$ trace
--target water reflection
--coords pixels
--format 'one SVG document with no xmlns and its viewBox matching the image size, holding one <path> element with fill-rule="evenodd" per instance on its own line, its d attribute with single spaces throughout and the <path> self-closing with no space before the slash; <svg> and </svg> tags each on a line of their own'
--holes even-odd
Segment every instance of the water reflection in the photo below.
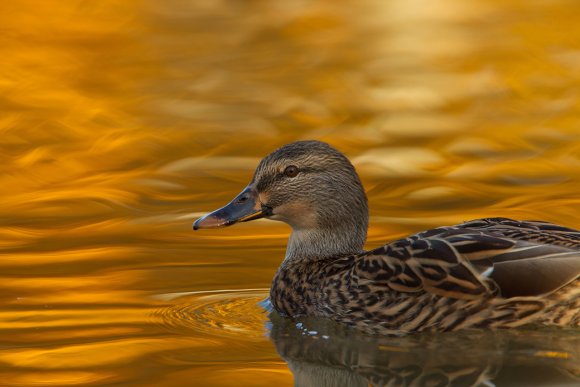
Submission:
<svg viewBox="0 0 580 387">
<path fill-rule="evenodd" d="M 580 331 L 560 329 L 539 329 L 492 331 L 471 331 L 431 334 L 421 334 L 402 337 L 380 337 L 364 335 L 329 320 L 306 318 L 283 318 L 273 311 L 267 299 L 268 289 L 247 289 L 249 290 L 214 292 L 191 292 L 156 295 L 157 299 L 170 303 L 152 315 L 161 328 L 184 337 L 197 338 L 202 345 L 187 345 L 164 354 L 162 362 L 169 369 L 178 369 L 181 375 L 197 375 L 200 365 L 217 362 L 220 374 L 236 363 L 245 360 L 256 366 L 267 364 L 267 369 L 280 371 L 282 366 L 266 349 L 264 339 L 269 337 L 279 356 L 285 361 L 293 376 L 295 386 L 312 387 L 335 386 L 538 386 L 574 386 L 580 384 Z M 215 381 L 217 376 L 215 370 L 200 378 Z M 228 346 L 216 357 L 214 350 L 224 345 Z M 254 369 L 257 373 L 266 371 Z"/>
<path fill-rule="evenodd" d="M 358 335 L 354 332 L 337 326 L 331 322 L 309 319 L 292 320 L 279 317 L 276 313 L 272 313 L 271 337 L 279 354 L 288 364 L 293 373 L 296 386 L 437 386 L 501 386 L 514 385 L 531 386 L 578 385 L 580 381 L 580 333 L 566 330 L 540 330 L 491 332 L 479 331 L 444 334 L 421 334 L 413 336 L 387 338 Z"/>
</svg>

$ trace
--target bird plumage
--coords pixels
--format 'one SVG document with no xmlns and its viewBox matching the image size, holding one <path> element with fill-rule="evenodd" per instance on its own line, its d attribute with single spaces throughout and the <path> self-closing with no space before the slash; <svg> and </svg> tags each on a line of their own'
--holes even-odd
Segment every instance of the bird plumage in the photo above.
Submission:
<svg viewBox="0 0 580 387">
<path fill-rule="evenodd" d="M 469 328 L 510 328 L 532 323 L 562 326 L 580 326 L 580 231 L 542 221 L 518 221 L 505 218 L 478 219 L 454 226 L 441 227 L 421 232 L 369 251 L 362 250 L 368 219 L 366 196 L 354 169 L 346 157 L 328 145 L 317 141 L 305 141 L 287 145 L 272 153 L 261 162 L 252 181 L 245 192 L 250 192 L 256 203 L 251 206 L 233 201 L 225 207 L 197 221 L 194 227 L 202 229 L 205 223 L 231 225 L 235 220 L 222 221 L 211 218 L 215 214 L 243 213 L 242 221 L 263 216 L 287 222 L 293 227 L 286 256 L 274 278 L 271 288 L 271 301 L 277 312 L 289 316 L 307 315 L 329 318 L 374 334 L 402 334 L 421 331 L 448 331 Z M 285 176 L 283 171 L 292 165 L 292 176 Z"/>
</svg>

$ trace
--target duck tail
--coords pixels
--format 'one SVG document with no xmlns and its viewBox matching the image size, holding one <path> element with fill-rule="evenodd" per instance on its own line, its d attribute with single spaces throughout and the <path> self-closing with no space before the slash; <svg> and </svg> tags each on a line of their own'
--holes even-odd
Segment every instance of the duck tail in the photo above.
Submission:
<svg viewBox="0 0 580 387">
<path fill-rule="evenodd" d="M 483 310 L 488 312 L 488 315 L 483 317 L 484 324 L 478 324 L 491 328 L 513 328 L 531 324 L 547 325 L 565 327 L 580 327 L 580 277 L 573 280 L 561 288 L 554 292 L 540 297 L 515 297 L 504 299 L 495 299 L 491 301 L 490 307 Z"/>
<path fill-rule="evenodd" d="M 552 301 L 552 305 L 546 310 L 542 324 L 571 327 L 580 327 L 580 277 L 572 281 L 568 284 L 547 297 L 548 300 Z"/>
</svg>

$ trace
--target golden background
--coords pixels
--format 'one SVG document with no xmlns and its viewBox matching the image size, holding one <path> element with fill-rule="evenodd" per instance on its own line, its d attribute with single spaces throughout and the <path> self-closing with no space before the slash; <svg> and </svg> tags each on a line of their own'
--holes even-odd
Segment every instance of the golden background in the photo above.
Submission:
<svg viewBox="0 0 580 387">
<path fill-rule="evenodd" d="M 422 229 L 487 216 L 541 219 L 580 229 L 580 3 L 573 1 L 458 0 L 268 1 L 201 0 L 131 1 L 47 1 L 19 0 L 0 3 L 0 380 L 7 386 L 38 385 L 248 385 L 292 384 L 292 375 L 266 336 L 266 315 L 254 302 L 263 299 L 284 250 L 288 227 L 265 219 L 223 230 L 191 232 L 193 219 L 226 203 L 247 184 L 259 159 L 283 144 L 300 139 L 318 139 L 330 142 L 351 157 L 368 191 L 371 210 L 369 248 Z M 202 292 L 179 304 L 173 300 L 180 293 Z"/>
</svg>

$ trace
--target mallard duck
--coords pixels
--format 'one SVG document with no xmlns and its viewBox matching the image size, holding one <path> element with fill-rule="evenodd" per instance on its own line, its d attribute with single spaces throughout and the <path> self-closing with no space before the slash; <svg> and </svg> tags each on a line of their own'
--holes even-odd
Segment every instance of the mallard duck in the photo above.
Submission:
<svg viewBox="0 0 580 387">
<path fill-rule="evenodd" d="M 261 218 L 286 222 L 292 229 L 285 256 L 272 282 L 270 300 L 275 310 L 283 316 L 310 316 L 328 318 L 372 334 L 402 334 L 425 331 L 450 331 L 469 328 L 510 328 L 532 323 L 545 325 L 580 326 L 580 231 L 542 221 L 520 221 L 504 218 L 487 218 L 421 232 L 369 251 L 364 251 L 368 222 L 367 198 L 355 168 L 343 154 L 326 143 L 315 141 L 299 141 L 284 146 L 265 157 L 259 164 L 249 185 L 227 205 L 195 221 L 193 229 L 217 228 Z"/>
</svg>

